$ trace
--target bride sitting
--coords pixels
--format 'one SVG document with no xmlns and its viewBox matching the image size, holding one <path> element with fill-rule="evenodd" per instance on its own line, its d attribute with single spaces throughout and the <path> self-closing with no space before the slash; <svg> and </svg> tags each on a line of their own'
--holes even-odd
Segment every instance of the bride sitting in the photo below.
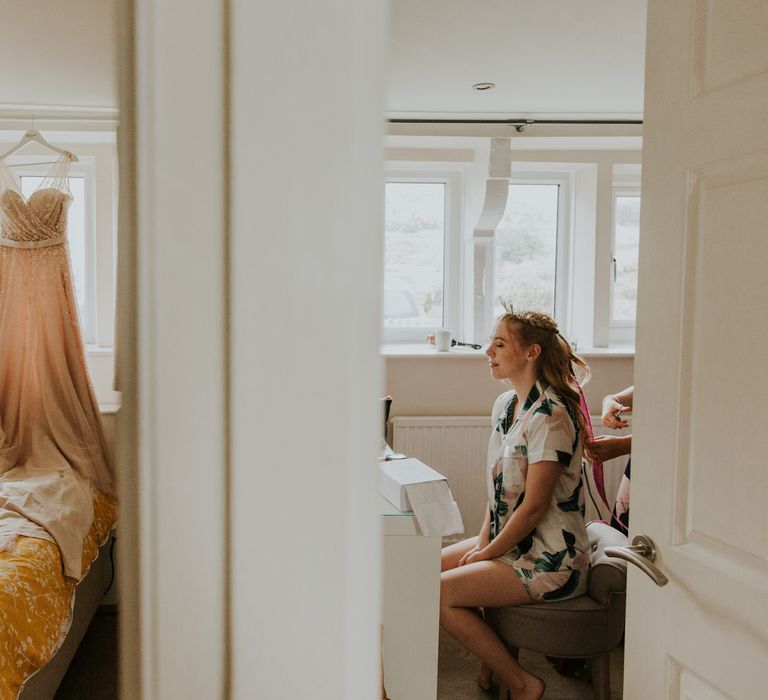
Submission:
<svg viewBox="0 0 768 700">
<path fill-rule="evenodd" d="M 495 673 L 517 700 L 536 700 L 544 695 L 544 681 L 523 669 L 483 618 L 481 609 L 562 600 L 585 593 L 590 559 L 590 550 L 584 521 L 581 470 L 583 440 L 588 435 L 574 375 L 574 364 L 589 373 L 586 364 L 573 353 L 551 317 L 537 312 L 515 312 L 509 306 L 506 313 L 499 318 L 486 351 L 493 378 L 507 382 L 513 388 L 499 396 L 493 407 L 487 478 L 489 506 L 479 535 L 444 548 L 442 558 L 440 618 L 441 626 L 482 661 L 479 685 L 489 689 L 491 672 Z"/>
</svg>

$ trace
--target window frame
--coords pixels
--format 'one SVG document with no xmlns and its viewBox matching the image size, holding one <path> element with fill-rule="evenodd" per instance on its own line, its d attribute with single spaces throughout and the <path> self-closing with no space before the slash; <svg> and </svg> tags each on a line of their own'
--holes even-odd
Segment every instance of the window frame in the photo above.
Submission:
<svg viewBox="0 0 768 700">
<path fill-rule="evenodd" d="M 457 285 L 460 297 L 459 322 L 452 328 L 467 341 L 485 343 L 494 319 L 495 226 L 506 203 L 503 186 L 559 181 L 560 187 L 556 265 L 555 317 L 561 330 L 579 352 L 623 355 L 634 353 L 635 324 L 623 322 L 624 327 L 612 326 L 612 282 L 614 187 L 631 188 L 636 195 L 641 181 L 642 139 L 638 136 L 617 139 L 612 137 L 535 138 L 527 139 L 489 136 L 476 137 L 448 134 L 390 134 L 387 138 L 387 175 L 429 174 L 454 167 L 464 174 L 457 197 L 462 204 L 463 221 L 459 244 L 462 274 L 445 281 Z M 388 353 L 410 353 L 415 350 L 397 342 L 385 333 L 383 343 L 391 345 Z"/>
<path fill-rule="evenodd" d="M 608 336 L 609 346 L 622 345 L 634 345 L 636 334 L 636 320 L 618 319 L 614 317 L 614 290 L 616 271 L 615 253 L 616 247 L 616 223 L 617 201 L 619 197 L 642 197 L 640 184 L 641 172 L 641 165 L 614 165 L 613 182 L 611 197 L 611 219 L 610 242 L 611 257 L 609 263 L 610 267 L 608 297 Z"/>
<path fill-rule="evenodd" d="M 452 329 L 454 336 L 461 334 L 463 317 L 461 305 L 463 282 L 461 252 L 463 205 L 463 191 L 464 179 L 462 170 L 447 168 L 442 164 L 437 167 L 429 167 L 428 163 L 419 162 L 411 168 L 400 162 L 397 167 L 387 167 L 385 172 L 384 187 L 389 183 L 438 183 L 444 185 L 443 291 L 443 326 L 408 327 L 396 328 L 385 327 L 382 320 L 381 340 L 385 343 L 410 343 L 425 342 L 426 336 L 432 334 L 440 328 Z"/>
</svg>

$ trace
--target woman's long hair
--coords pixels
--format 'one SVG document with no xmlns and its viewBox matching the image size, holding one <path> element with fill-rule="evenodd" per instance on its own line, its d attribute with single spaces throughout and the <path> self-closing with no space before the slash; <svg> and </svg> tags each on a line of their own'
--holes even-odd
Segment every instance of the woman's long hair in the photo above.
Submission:
<svg viewBox="0 0 768 700">
<path fill-rule="evenodd" d="M 589 380 L 591 373 L 587 363 L 572 351 L 570 344 L 560 335 L 556 321 L 546 314 L 532 311 L 515 312 L 509 303 L 501 301 L 506 311 L 500 318 L 507 324 L 508 329 L 526 348 L 537 343 L 541 348 L 539 359 L 539 375 L 565 403 L 580 432 L 585 455 L 590 455 L 586 444 L 590 434 L 581 406 L 579 387 Z"/>
</svg>

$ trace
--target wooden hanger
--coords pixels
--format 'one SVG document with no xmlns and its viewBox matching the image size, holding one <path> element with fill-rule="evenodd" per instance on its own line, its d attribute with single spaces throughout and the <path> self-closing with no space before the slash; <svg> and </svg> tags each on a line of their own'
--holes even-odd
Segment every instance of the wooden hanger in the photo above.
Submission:
<svg viewBox="0 0 768 700">
<path fill-rule="evenodd" d="M 77 156 L 66 150 L 53 145 L 49 142 L 34 128 L 30 128 L 25 133 L 17 144 L 9 150 L 0 156 L 1 161 L 19 150 L 31 141 L 36 142 L 53 151 L 60 154 L 69 156 L 70 160 L 77 162 L 78 160 Z"/>
</svg>

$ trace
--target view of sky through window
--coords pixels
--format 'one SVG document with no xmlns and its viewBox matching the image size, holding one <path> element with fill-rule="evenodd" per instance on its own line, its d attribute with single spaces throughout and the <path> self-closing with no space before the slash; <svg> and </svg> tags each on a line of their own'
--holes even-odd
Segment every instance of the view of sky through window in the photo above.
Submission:
<svg viewBox="0 0 768 700">
<path fill-rule="evenodd" d="M 539 311 L 554 315 L 555 295 L 559 184 L 511 184 L 505 212 L 495 234 L 495 298 L 500 296 L 512 303 L 515 309 Z M 496 302 L 495 315 L 502 313 L 503 308 Z"/>
<path fill-rule="evenodd" d="M 615 275 L 612 291 L 612 316 L 615 321 L 634 321 L 636 316 L 638 259 L 639 247 L 640 196 L 617 196 L 615 202 L 614 225 L 614 243 Z"/>
<path fill-rule="evenodd" d="M 425 182 L 388 182 L 385 191 L 385 258 L 383 327 L 395 328 L 410 327 L 434 328 L 443 326 L 445 212 L 445 184 Z"/>
</svg>

